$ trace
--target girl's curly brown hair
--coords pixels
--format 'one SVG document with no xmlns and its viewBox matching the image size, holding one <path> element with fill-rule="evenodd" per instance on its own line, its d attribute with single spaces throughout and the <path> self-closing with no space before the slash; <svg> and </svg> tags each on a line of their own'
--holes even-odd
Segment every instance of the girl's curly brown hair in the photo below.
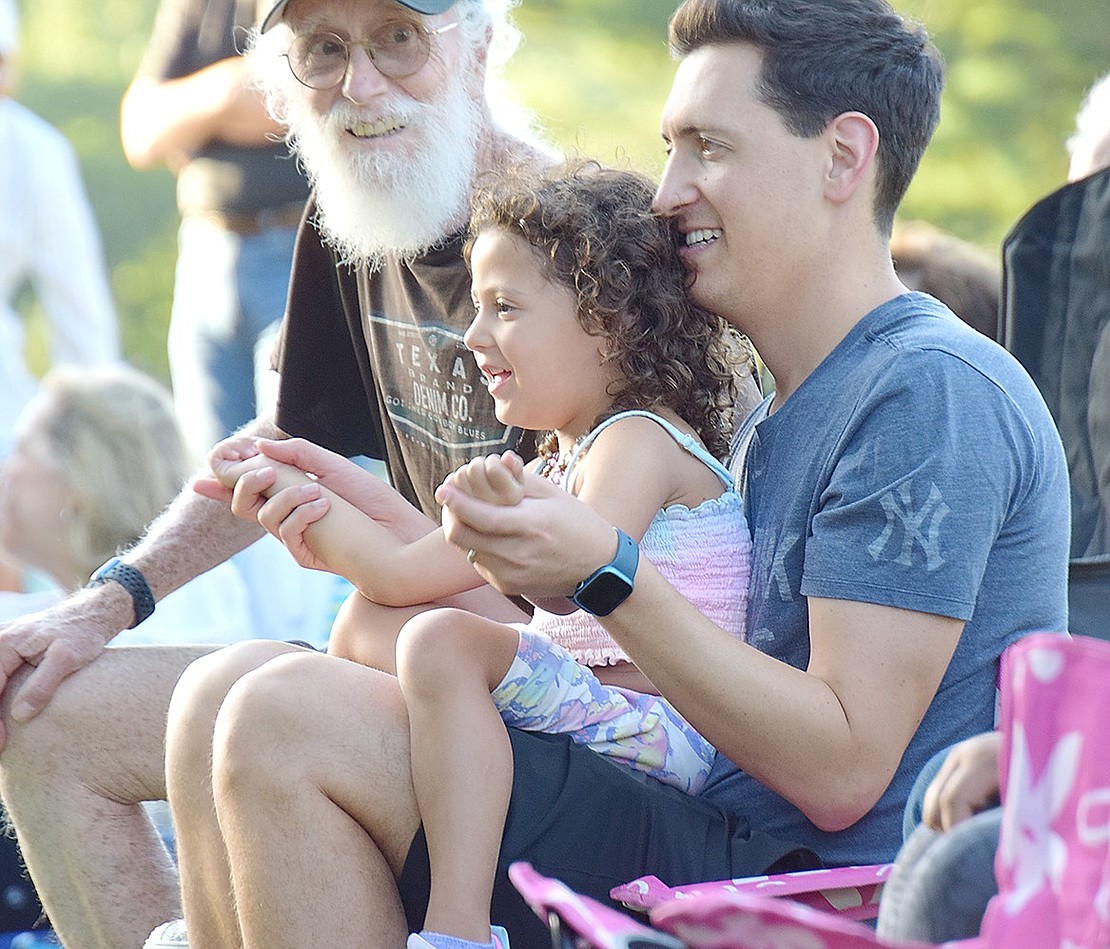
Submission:
<svg viewBox="0 0 1110 949">
<path fill-rule="evenodd" d="M 723 458 L 727 452 L 738 369 L 752 361 L 749 348 L 724 320 L 691 304 L 685 294 L 687 276 L 676 251 L 676 237 L 669 222 L 651 211 L 655 187 L 649 178 L 634 171 L 606 168 L 593 161 L 578 161 L 540 174 L 518 170 L 484 180 L 474 196 L 466 256 L 479 232 L 492 228 L 523 236 L 536 252 L 550 276 L 577 294 L 579 323 L 588 334 L 609 339 L 608 357 L 617 362 L 624 380 L 612 391 L 613 405 L 599 420 L 627 409 L 668 407 L 691 425 L 714 456 Z M 555 436 L 550 432 L 538 445 L 542 458 L 555 452 Z"/>
</svg>

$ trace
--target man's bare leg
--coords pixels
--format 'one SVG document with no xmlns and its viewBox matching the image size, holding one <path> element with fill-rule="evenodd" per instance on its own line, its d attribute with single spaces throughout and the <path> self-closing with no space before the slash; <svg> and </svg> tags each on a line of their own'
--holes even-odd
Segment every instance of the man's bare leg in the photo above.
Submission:
<svg viewBox="0 0 1110 949">
<path fill-rule="evenodd" d="M 179 861 L 182 899 L 192 948 L 232 949 L 242 944 L 233 896 L 225 848 L 216 816 L 211 783 L 212 739 L 217 712 L 232 684 L 242 675 L 281 654 L 302 651 L 297 646 L 271 641 L 250 641 L 233 645 L 197 660 L 181 676 L 170 703 L 166 739 L 166 783 L 174 820 Z"/>
<path fill-rule="evenodd" d="M 410 773 L 407 718 L 397 681 L 391 676 L 336 657 L 306 653 L 278 658 L 242 678 L 230 691 L 217 719 L 214 747 L 213 780 L 218 818 L 228 851 L 240 921 L 246 945 L 298 949 L 311 945 L 402 947 L 408 931 L 395 883 L 419 824 Z"/>
<path fill-rule="evenodd" d="M 139 947 L 155 924 L 180 915 L 177 879 L 172 861 L 139 802 L 165 798 L 163 741 L 171 692 L 185 667 L 214 647 L 195 646 L 175 647 L 109 647 L 98 660 L 68 678 L 45 710 L 25 725 L 11 722 L 6 702 L 2 711 L 9 738 L 0 758 L 0 789 L 36 887 L 56 931 L 67 949 Z"/>
</svg>

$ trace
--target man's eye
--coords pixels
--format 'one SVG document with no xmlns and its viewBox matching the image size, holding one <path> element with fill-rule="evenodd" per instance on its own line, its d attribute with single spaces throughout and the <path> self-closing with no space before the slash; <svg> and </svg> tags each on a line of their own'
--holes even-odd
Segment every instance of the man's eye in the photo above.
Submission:
<svg viewBox="0 0 1110 949">
<path fill-rule="evenodd" d="M 380 32 L 376 38 L 380 46 L 393 48 L 406 46 L 410 44 L 416 39 L 417 29 L 413 24 L 398 23 L 389 25 Z"/>
<path fill-rule="evenodd" d="M 342 56 L 344 52 L 344 44 L 334 34 L 321 34 L 310 37 L 305 45 L 308 57 L 315 59 Z"/>
<path fill-rule="evenodd" d="M 704 155 L 711 156 L 717 153 L 721 146 L 716 142 L 704 137 L 699 137 L 699 150 Z"/>
</svg>

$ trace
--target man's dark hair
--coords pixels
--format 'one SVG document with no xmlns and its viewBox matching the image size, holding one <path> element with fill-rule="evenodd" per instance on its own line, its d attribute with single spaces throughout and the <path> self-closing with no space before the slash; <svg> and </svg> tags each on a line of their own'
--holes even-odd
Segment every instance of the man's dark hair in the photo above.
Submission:
<svg viewBox="0 0 1110 949">
<path fill-rule="evenodd" d="M 879 130 L 875 218 L 882 231 L 889 235 L 895 214 L 937 124 L 944 71 L 942 59 L 922 26 L 906 21 L 883 0 L 684 0 L 670 22 L 671 53 L 680 58 L 706 45 L 742 42 L 759 48 L 764 58 L 757 91 L 763 102 L 776 111 L 793 134 L 808 138 L 819 135 L 837 115 L 854 110 L 869 116 Z"/>
</svg>

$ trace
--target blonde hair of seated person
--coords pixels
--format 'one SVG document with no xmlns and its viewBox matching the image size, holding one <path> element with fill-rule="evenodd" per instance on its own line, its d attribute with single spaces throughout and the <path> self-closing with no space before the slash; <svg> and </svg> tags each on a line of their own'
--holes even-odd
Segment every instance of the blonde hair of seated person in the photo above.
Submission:
<svg viewBox="0 0 1110 949">
<path fill-rule="evenodd" d="M 170 503 L 192 472 L 193 464 L 182 439 L 168 390 L 139 370 L 119 365 L 94 369 L 53 368 L 42 380 L 41 388 L 21 416 L 5 488 L 9 496 L 0 501 L 0 542 L 22 563 L 48 573 L 63 587 L 76 588 L 109 557 L 136 542 L 149 522 Z M 19 492 L 46 490 L 51 478 L 58 500 L 55 523 L 20 523 L 20 508 L 29 506 Z M 18 482 L 13 467 L 23 465 Z"/>
</svg>

